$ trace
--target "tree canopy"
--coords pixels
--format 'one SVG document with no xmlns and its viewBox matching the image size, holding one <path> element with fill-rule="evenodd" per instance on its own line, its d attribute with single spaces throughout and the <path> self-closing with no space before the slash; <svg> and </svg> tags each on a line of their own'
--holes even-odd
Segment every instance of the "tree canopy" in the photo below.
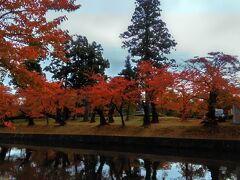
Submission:
<svg viewBox="0 0 240 180">
<path fill-rule="evenodd" d="M 63 59 L 64 55 L 64 50 L 63 45 L 68 38 L 67 32 L 60 29 L 59 26 L 66 18 L 65 14 L 56 18 L 52 20 L 48 20 L 46 17 L 47 13 L 52 10 L 57 11 L 73 11 L 79 8 L 80 6 L 75 4 L 75 0 L 61 0 L 57 1 L 47 0 L 38 0 L 30 1 L 22 0 L 14 1 L 8 0 L 0 1 L 0 66 L 9 71 L 12 76 L 17 77 L 20 73 L 24 73 L 21 70 L 25 68 L 24 63 L 27 60 L 35 60 L 39 58 L 46 58 L 47 56 L 58 57 Z"/>
<path fill-rule="evenodd" d="M 171 63 L 166 56 L 166 55 L 170 53 L 171 49 L 175 47 L 176 43 L 169 32 L 166 26 L 166 24 L 161 18 L 160 0 L 136 0 L 135 4 L 136 4 L 135 10 L 131 20 L 131 24 L 126 32 L 122 33 L 120 36 L 123 40 L 123 48 L 127 48 L 129 52 L 132 56 L 137 58 L 137 61 L 146 60 L 150 60 L 154 62 L 154 65 L 159 65 L 169 63 Z"/>
<path fill-rule="evenodd" d="M 54 59 L 51 63 L 46 69 L 53 73 L 53 78 L 60 81 L 62 80 L 66 82 L 67 86 L 75 88 L 79 88 L 83 86 L 90 85 L 94 83 L 91 77 L 92 75 L 97 74 L 104 75 L 105 69 L 109 67 L 109 61 L 103 57 L 103 49 L 101 45 L 95 42 L 89 43 L 86 37 L 80 35 L 72 37 L 72 39 L 65 44 L 66 54 L 66 58 L 68 58 L 68 61 L 64 62 L 58 59 Z"/>
</svg>

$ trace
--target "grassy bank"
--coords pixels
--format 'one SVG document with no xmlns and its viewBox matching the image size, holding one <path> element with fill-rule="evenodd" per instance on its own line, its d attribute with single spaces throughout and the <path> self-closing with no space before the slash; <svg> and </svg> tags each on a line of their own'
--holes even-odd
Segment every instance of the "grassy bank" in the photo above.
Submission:
<svg viewBox="0 0 240 180">
<path fill-rule="evenodd" d="M 233 125 L 231 122 L 227 122 L 219 124 L 219 126 L 213 130 L 208 128 L 202 127 L 199 120 L 192 120 L 182 121 L 177 118 L 173 118 L 167 117 L 160 118 L 160 124 L 154 124 L 147 128 L 142 127 L 142 117 L 132 117 L 130 121 L 126 122 L 126 127 L 121 127 L 120 119 L 116 117 L 114 122 L 116 123 L 100 127 L 98 125 L 98 121 L 95 123 L 83 122 L 79 120 L 72 121 L 68 121 L 66 126 L 57 126 L 52 119 L 48 126 L 44 120 L 35 120 L 36 125 L 31 127 L 27 127 L 27 123 L 23 120 L 15 120 L 16 131 L 6 128 L 0 128 L 0 133 L 19 133 L 52 134 L 65 134 L 88 135 L 98 135 L 121 136 L 127 136 L 150 137 L 161 137 L 184 138 L 209 139 L 219 139 L 240 140 L 240 126 Z"/>
</svg>

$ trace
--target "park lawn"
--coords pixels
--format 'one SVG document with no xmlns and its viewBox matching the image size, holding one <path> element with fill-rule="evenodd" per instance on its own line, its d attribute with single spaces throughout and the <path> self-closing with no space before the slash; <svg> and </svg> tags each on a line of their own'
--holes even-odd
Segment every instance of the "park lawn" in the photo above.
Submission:
<svg viewBox="0 0 240 180">
<path fill-rule="evenodd" d="M 123 128 L 119 117 L 115 117 L 115 123 L 108 125 L 99 127 L 98 123 L 98 119 L 96 123 L 83 122 L 80 120 L 69 120 L 65 126 L 59 126 L 55 124 L 51 119 L 49 125 L 46 125 L 46 121 L 41 119 L 35 120 L 36 125 L 28 128 L 25 120 L 15 120 L 14 123 L 17 129 L 13 130 L 6 128 L 0 128 L 0 133 L 8 133 L 31 134 L 50 134 L 83 135 L 96 135 L 119 136 L 125 136 L 148 137 L 159 137 L 180 138 L 203 139 L 215 139 L 236 140 L 240 140 L 240 126 L 234 125 L 230 122 L 220 123 L 218 127 L 214 129 L 207 128 L 202 126 L 201 120 L 191 119 L 192 120 L 181 121 L 180 119 L 172 117 L 160 117 L 160 124 L 153 124 L 148 127 L 142 127 L 142 116 L 136 116 L 132 117 L 130 121 L 126 122 L 126 127 Z"/>
</svg>

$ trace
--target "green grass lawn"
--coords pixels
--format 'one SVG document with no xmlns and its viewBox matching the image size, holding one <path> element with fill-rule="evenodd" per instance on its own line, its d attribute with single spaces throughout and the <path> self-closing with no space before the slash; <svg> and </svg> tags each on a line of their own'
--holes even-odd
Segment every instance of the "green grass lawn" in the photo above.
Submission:
<svg viewBox="0 0 240 180">
<path fill-rule="evenodd" d="M 181 121 L 180 119 L 173 117 L 160 117 L 160 124 L 153 124 L 147 128 L 142 126 L 142 116 L 134 116 L 129 119 L 131 120 L 126 122 L 126 127 L 123 128 L 119 117 L 115 117 L 115 123 L 100 127 L 98 119 L 97 119 L 96 123 L 83 122 L 81 119 L 75 120 L 69 120 L 65 126 L 58 126 L 53 119 L 49 119 L 49 125 L 46 125 L 46 120 L 42 119 L 36 119 L 35 122 L 36 125 L 28 128 L 26 120 L 21 119 L 17 120 L 14 120 L 14 125 L 17 127 L 15 131 L 8 128 L 0 128 L 0 133 L 8 132 L 15 133 L 25 133 L 48 134 L 68 134 L 91 135 L 98 135 L 121 136 L 128 136 L 151 137 L 161 137 L 184 138 L 189 138 L 212 139 L 231 139 L 240 140 L 240 126 L 233 125 L 230 121 L 220 124 L 216 129 L 210 129 L 202 126 L 201 120 L 191 119 L 192 120 Z"/>
</svg>

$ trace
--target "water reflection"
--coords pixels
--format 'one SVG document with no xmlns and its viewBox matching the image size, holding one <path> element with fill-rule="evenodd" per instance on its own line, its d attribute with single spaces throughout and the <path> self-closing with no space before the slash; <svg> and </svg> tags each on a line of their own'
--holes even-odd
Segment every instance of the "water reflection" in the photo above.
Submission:
<svg viewBox="0 0 240 180">
<path fill-rule="evenodd" d="M 78 151 L 69 149 L 61 150 L 43 148 L 19 148 L 7 146 L 1 146 L 0 157 L 0 179 L 12 179 L 10 180 L 18 179 L 27 180 L 64 179 L 101 180 L 126 180 L 130 179 L 135 180 L 143 180 L 141 179 L 152 180 L 182 179 L 189 180 L 200 179 L 205 180 L 212 179 L 216 180 L 235 179 L 240 179 L 240 167 L 235 163 L 227 163 L 227 165 L 223 162 L 219 163 L 217 162 L 213 162 L 201 164 L 188 162 L 183 159 L 176 162 L 170 162 L 159 156 L 150 157 L 142 155 L 141 156 L 126 154 L 113 155 L 109 154 L 102 155 L 95 152 L 83 151 L 85 150 Z"/>
</svg>

